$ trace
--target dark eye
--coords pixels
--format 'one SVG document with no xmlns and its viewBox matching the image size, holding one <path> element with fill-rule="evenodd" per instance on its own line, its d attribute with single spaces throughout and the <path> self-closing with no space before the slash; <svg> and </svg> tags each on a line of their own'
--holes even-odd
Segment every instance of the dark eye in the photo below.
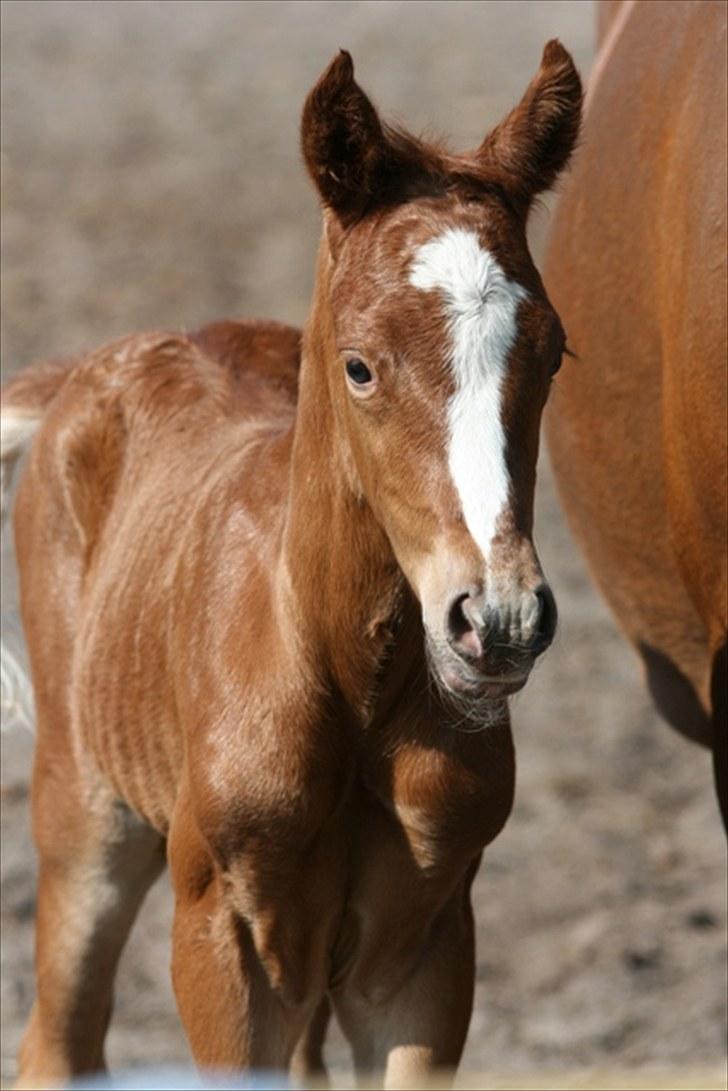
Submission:
<svg viewBox="0 0 728 1091">
<path fill-rule="evenodd" d="M 562 356 L 560 353 L 556 358 L 552 365 L 550 369 L 550 376 L 553 378 L 557 374 L 561 367 L 562 363 Z"/>
<path fill-rule="evenodd" d="M 347 361 L 346 366 L 346 372 L 351 381 L 358 385 L 365 385 L 372 381 L 372 374 L 368 368 L 361 359 L 355 358 Z"/>
</svg>

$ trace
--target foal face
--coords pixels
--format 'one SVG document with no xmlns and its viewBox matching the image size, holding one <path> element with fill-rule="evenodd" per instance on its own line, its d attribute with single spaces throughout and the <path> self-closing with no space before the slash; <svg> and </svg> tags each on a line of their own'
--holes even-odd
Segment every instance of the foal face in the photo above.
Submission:
<svg viewBox="0 0 728 1091">
<path fill-rule="evenodd" d="M 533 498 L 540 417 L 552 377 L 560 362 L 564 335 L 529 257 L 521 224 L 496 198 L 469 203 L 452 197 L 414 201 L 354 226 L 340 245 L 330 286 L 337 355 L 332 378 L 362 491 L 387 534 L 398 560 L 421 603 L 432 666 L 446 689 L 463 695 L 502 695 L 523 685 L 535 657 L 549 645 L 555 626 L 555 608 L 531 541 Z"/>
<path fill-rule="evenodd" d="M 302 123 L 303 154 L 326 210 L 326 247 L 317 290 L 328 312 L 331 340 L 327 379 L 358 490 L 386 532 L 399 563 L 421 603 L 432 667 L 444 688 L 463 697 L 502 696 L 522 686 L 536 656 L 550 644 L 557 614 L 531 541 L 533 498 L 540 418 L 552 375 L 560 363 L 565 338 L 526 248 L 525 223 L 533 196 L 550 186 L 568 160 L 579 129 L 582 88 L 571 58 L 558 42 L 550 42 L 520 104 L 485 139 L 475 152 L 455 156 L 387 127 L 355 81 L 349 54 L 338 56 L 307 98 Z"/>
</svg>

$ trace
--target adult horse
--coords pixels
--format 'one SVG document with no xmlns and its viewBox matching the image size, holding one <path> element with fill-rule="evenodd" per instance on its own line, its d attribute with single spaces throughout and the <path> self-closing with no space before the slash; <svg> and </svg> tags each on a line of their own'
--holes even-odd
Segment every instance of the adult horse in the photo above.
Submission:
<svg viewBox="0 0 728 1091">
<path fill-rule="evenodd" d="M 549 446 L 563 502 L 599 585 L 643 661 L 649 688 L 662 715 L 686 736 L 712 747 L 717 791 L 724 818 L 728 820 L 726 662 L 728 592 L 726 576 L 726 5 L 692 0 L 685 3 L 610 3 L 600 9 L 600 48 L 589 89 L 583 146 L 556 212 L 548 248 L 546 281 L 580 360 L 561 375 L 548 414 Z"/>
<path fill-rule="evenodd" d="M 565 337 L 527 250 L 525 224 L 532 198 L 552 183 L 569 158 L 579 127 L 582 89 L 570 56 L 553 41 L 522 101 L 474 152 L 456 156 L 386 127 L 355 81 L 349 54 L 338 56 L 308 97 L 301 124 L 304 156 L 325 208 L 312 311 L 305 333 L 266 323 L 222 323 L 189 335 L 134 335 L 80 359 L 32 367 L 8 386 L 3 405 L 3 458 L 9 467 L 39 425 L 16 504 L 16 546 L 39 725 L 33 786 L 34 830 L 40 857 L 37 932 L 38 995 L 21 1051 L 21 1080 L 28 1084 L 101 1066 L 116 962 L 142 897 L 168 855 L 176 899 L 172 970 L 179 1009 L 197 1062 L 217 1067 L 272 1066 L 318 1066 L 329 1004 L 336 1010 L 361 1072 L 385 1068 L 388 1087 L 410 1084 L 437 1065 L 457 1065 L 470 1017 L 474 970 L 470 887 L 483 848 L 503 826 L 512 803 L 514 763 L 507 704 L 553 636 L 556 610 L 532 543 L 533 495 L 540 418 Z"/>
</svg>

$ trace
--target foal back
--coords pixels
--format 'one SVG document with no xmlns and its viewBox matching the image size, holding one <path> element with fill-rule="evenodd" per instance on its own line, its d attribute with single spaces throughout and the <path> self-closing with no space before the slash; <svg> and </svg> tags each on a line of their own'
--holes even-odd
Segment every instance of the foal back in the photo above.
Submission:
<svg viewBox="0 0 728 1091">
<path fill-rule="evenodd" d="M 194 614 L 207 574 L 231 547 L 230 507 L 241 509 L 236 533 L 274 543 L 286 473 L 276 474 L 275 448 L 284 467 L 293 414 L 300 343 L 298 331 L 272 324 L 219 323 L 186 336 L 165 333 L 128 337 L 79 360 L 28 371 L 7 389 L 3 415 L 11 415 L 14 398 L 28 410 L 28 388 L 35 382 L 39 413 L 45 413 L 42 428 L 19 488 L 15 520 L 23 618 L 30 651 L 40 732 L 54 752 L 90 754 L 121 797 L 160 831 L 166 831 L 178 785 L 183 751 L 175 689 L 176 663 L 173 635 L 181 617 L 190 619 L 183 662 L 188 660 L 204 626 Z M 254 596 L 257 574 L 251 562 L 240 589 Z M 257 557 L 260 568 L 267 561 L 264 548 Z"/>
</svg>

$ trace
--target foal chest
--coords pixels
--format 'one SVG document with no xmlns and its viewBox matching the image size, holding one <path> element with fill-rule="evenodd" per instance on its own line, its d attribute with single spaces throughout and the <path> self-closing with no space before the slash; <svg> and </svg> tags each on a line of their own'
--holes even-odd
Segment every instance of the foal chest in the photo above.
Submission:
<svg viewBox="0 0 728 1091">
<path fill-rule="evenodd" d="M 514 752 L 507 714 L 502 722 L 475 734 L 454 734 L 451 728 L 442 726 L 437 734 L 429 723 L 421 738 L 399 739 L 393 747 L 373 747 L 364 757 L 362 778 L 368 802 L 382 808 L 406 843 L 413 859 L 423 872 L 434 873 L 464 866 L 494 838 L 504 824 L 512 806 L 515 776 Z"/>
</svg>

